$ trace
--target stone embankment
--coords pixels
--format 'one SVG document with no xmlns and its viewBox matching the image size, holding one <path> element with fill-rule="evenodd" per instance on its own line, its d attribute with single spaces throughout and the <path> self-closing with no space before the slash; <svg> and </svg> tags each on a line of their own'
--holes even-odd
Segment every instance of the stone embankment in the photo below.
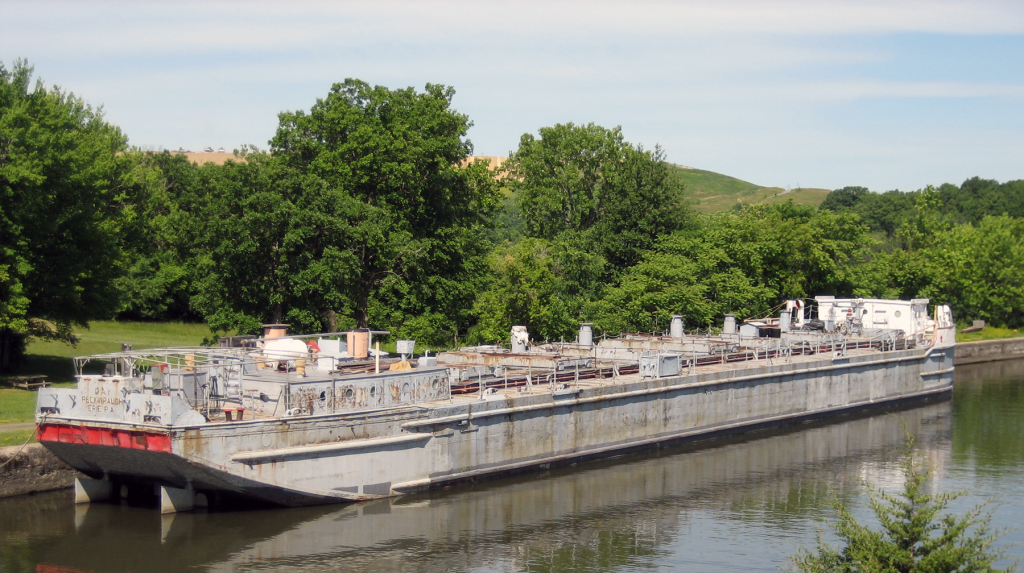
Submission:
<svg viewBox="0 0 1024 573">
<path fill-rule="evenodd" d="M 0 448 L 0 498 L 72 487 L 75 478 L 80 475 L 39 444 L 33 443 L 24 447 L 14 446 Z"/>
<path fill-rule="evenodd" d="M 1024 358 L 1024 337 L 1005 339 L 958 343 L 955 350 L 954 365 L 970 364 L 975 363 Z"/>
</svg>

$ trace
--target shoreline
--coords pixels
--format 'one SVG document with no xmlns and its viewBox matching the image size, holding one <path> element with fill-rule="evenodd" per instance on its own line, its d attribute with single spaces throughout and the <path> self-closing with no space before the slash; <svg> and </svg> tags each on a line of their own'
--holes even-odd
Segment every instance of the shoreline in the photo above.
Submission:
<svg viewBox="0 0 1024 573">
<path fill-rule="evenodd" d="M 955 347 L 954 366 L 978 363 L 1017 359 L 1024 358 L 1024 337 L 998 339 L 968 342 L 958 342 Z"/>
<path fill-rule="evenodd" d="M 71 488 L 74 484 L 74 478 L 83 476 L 59 459 L 39 443 L 31 443 L 24 446 L 11 446 L 0 448 L 0 487 L 0 498 L 11 497 L 61 489 Z"/>
</svg>

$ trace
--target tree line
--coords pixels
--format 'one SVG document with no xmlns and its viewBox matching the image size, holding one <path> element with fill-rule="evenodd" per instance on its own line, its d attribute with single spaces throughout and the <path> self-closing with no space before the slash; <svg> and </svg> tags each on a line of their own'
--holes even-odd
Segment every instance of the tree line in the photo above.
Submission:
<svg viewBox="0 0 1024 573">
<path fill-rule="evenodd" d="M 537 339 L 571 339 L 581 321 L 593 322 L 598 332 L 665 330 L 671 314 L 683 314 L 690 328 L 711 328 L 729 311 L 743 317 L 762 314 L 782 300 L 823 294 L 931 299 L 953 307 L 958 320 L 982 319 L 1013 328 L 1024 322 L 1023 181 L 1000 183 L 980 179 L 907 193 L 872 193 L 852 186 L 832 192 L 819 209 L 788 203 L 701 216 L 688 207 L 683 183 L 658 146 L 649 150 L 626 141 L 619 128 L 563 123 L 526 134 L 498 172 L 471 158 L 470 119 L 452 108 L 453 88 L 429 83 L 424 89 L 390 89 L 350 79 L 335 85 L 309 109 L 283 113 L 266 150 L 247 146 L 222 165 L 195 165 L 183 155 L 135 151 L 123 133 L 77 95 L 32 81 L 32 67 L 22 61 L 0 70 L 0 368 L 12 367 L 29 336 L 71 340 L 72 329 L 97 319 L 206 321 L 213 332 L 256 332 L 263 322 L 288 322 L 297 331 L 333 331 L 373 325 L 434 347 L 505 341 L 511 324 L 526 324 Z"/>
</svg>

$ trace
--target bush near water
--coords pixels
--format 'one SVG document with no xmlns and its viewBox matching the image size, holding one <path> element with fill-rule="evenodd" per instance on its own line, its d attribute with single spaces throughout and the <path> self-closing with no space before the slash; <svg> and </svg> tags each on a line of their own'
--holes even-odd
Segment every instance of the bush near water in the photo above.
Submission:
<svg viewBox="0 0 1024 573">
<path fill-rule="evenodd" d="M 213 332 L 255 332 L 263 322 L 289 322 L 298 331 L 336 330 L 372 325 L 433 348 L 506 340 L 510 324 L 525 324 L 536 338 L 571 339 L 580 321 L 593 322 L 597 332 L 665 330 L 671 314 L 684 314 L 688 328 L 711 328 L 729 311 L 743 318 L 763 314 L 783 300 L 818 295 L 927 298 L 951 306 L 960 322 L 983 319 L 995 327 L 1015 329 L 1024 324 L 1024 181 L 971 180 L 908 192 L 873 193 L 857 186 L 829 192 L 819 208 L 772 190 L 737 198 L 736 209 L 698 213 L 730 188 L 744 194 L 750 185 L 667 164 L 664 150 L 630 144 L 619 128 L 563 123 L 526 134 L 498 172 L 486 161 L 471 161 L 470 119 L 452 108 L 453 88 L 437 85 L 395 90 L 350 79 L 335 85 L 309 109 L 283 113 L 267 150 L 245 147 L 224 164 L 195 165 L 182 155 L 142 152 L 129 146 L 127 136 L 79 96 L 34 80 L 32 67 L 20 60 L 0 73 L 0 370 L 14 369 L 29 338 L 71 341 L 91 320 L 204 321 Z"/>
<path fill-rule="evenodd" d="M 995 500 L 990 500 L 959 515 L 946 511 L 950 504 L 968 492 L 933 493 L 930 482 L 932 470 L 914 450 L 915 436 L 908 434 L 900 465 L 903 481 L 902 491 L 888 492 L 867 484 L 871 510 L 879 527 L 873 528 L 859 522 L 837 495 L 831 502 L 837 516 L 829 524 L 841 546 L 827 544 L 820 534 L 814 551 L 802 548 L 793 558 L 794 571 L 805 573 L 858 573 L 862 572 L 953 573 L 967 572 L 1008 573 L 1017 570 L 1017 561 L 1011 561 L 1006 568 L 998 569 L 992 565 L 1005 559 L 1010 547 L 995 545 L 1004 531 L 995 530 L 991 526 Z"/>
</svg>

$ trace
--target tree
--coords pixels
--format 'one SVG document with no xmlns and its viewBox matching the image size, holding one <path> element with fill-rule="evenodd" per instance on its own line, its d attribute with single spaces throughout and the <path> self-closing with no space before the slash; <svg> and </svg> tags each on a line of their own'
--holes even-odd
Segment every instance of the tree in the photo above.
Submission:
<svg viewBox="0 0 1024 573">
<path fill-rule="evenodd" d="M 856 186 L 848 186 L 841 189 L 837 189 L 829 193 L 819 207 L 820 210 L 826 210 L 839 211 L 855 207 L 863 198 L 870 196 L 870 192 L 867 188 Z"/>
<path fill-rule="evenodd" d="M 309 111 L 283 112 L 269 154 L 253 153 L 224 172 L 222 196 L 211 199 L 210 216 L 200 264 L 204 275 L 195 301 L 215 327 L 252 330 L 261 322 L 286 320 L 303 329 L 334 328 L 340 325 L 367 327 L 375 319 L 428 315 L 447 318 L 446 329 L 465 329 L 459 310 L 471 306 L 470 271 L 475 257 L 482 257 L 482 231 L 499 199 L 495 184 L 483 161 L 463 166 L 473 147 L 465 137 L 471 122 L 451 108 L 453 89 L 429 83 L 422 93 L 410 88 L 394 90 L 350 79 L 333 86 L 326 98 L 318 100 Z"/>
<path fill-rule="evenodd" d="M 949 304 L 961 322 L 982 318 L 992 325 L 1018 328 L 1024 325 L 1024 220 L 1004 216 L 984 218 L 978 226 L 965 224 L 937 233 L 932 246 L 915 254 L 926 262 L 929 281 L 916 295 L 929 298 L 937 304 Z"/>
<path fill-rule="evenodd" d="M 1000 185 L 997 181 L 973 177 L 963 182 L 959 187 L 949 184 L 942 185 L 938 190 L 944 209 L 957 223 L 968 222 L 977 224 L 986 216 L 1008 215 L 1014 217 L 1024 216 L 1024 181 L 1009 181 Z"/>
<path fill-rule="evenodd" d="M 570 337 L 583 319 L 585 305 L 597 295 L 587 289 L 603 271 L 603 260 L 566 242 L 552 243 L 543 239 L 527 238 L 517 243 L 507 242 L 495 248 L 487 258 L 486 282 L 474 304 L 473 313 L 478 322 L 470 333 L 474 342 L 489 343 L 508 340 L 511 325 L 526 325 L 534 338 L 556 340 L 563 337 Z"/>
<path fill-rule="evenodd" d="M 568 123 L 539 129 L 539 138 L 531 134 L 523 134 L 518 149 L 503 166 L 506 171 L 504 181 L 514 193 L 530 236 L 552 240 L 564 234 L 581 235 L 594 246 L 594 252 L 605 258 L 613 272 L 635 264 L 660 236 L 683 227 L 689 216 L 688 207 L 683 200 L 681 182 L 673 176 L 660 148 L 649 151 L 625 141 L 620 128 L 608 129 L 591 123 L 583 127 Z"/>
<path fill-rule="evenodd" d="M 797 571 L 820 573 L 869 572 L 917 573 L 957 573 L 1011 571 L 1015 569 L 1015 563 L 1004 569 L 993 569 L 993 564 L 1003 558 L 1006 550 L 993 547 L 1000 533 L 991 530 L 991 513 L 987 503 L 972 509 L 962 516 L 944 513 L 950 503 L 965 492 L 930 494 L 926 487 L 930 472 L 924 467 L 913 450 L 914 438 L 908 435 L 901 466 L 905 484 L 901 492 L 892 494 L 869 487 L 871 508 L 882 529 L 875 530 L 858 523 L 842 502 L 835 498 L 833 504 L 839 517 L 830 525 L 844 545 L 839 549 L 820 540 L 815 551 L 802 550 L 793 560 Z"/>
<path fill-rule="evenodd" d="M 130 172 L 135 181 L 130 187 L 132 199 L 125 205 L 125 214 L 119 235 L 123 254 L 123 273 L 115 282 L 120 295 L 119 319 L 138 320 L 199 320 L 203 319 L 190 304 L 195 293 L 195 262 L 192 250 L 196 243 L 203 213 L 208 207 L 209 197 L 220 195 L 209 189 L 208 181 L 217 179 L 219 172 L 228 169 L 212 163 L 199 167 L 183 154 L 131 152 L 123 156 L 132 167 Z"/>
<path fill-rule="evenodd" d="M 126 137 L 115 127 L 105 122 L 101 110 L 94 109 L 72 94 L 55 87 L 46 89 L 41 81 L 31 84 L 32 68 L 19 59 L 9 71 L 0 64 L 0 298 L 0 369 L 11 367 L 25 339 L 30 334 L 68 339 L 73 325 L 85 326 L 90 319 L 112 315 L 119 301 L 113 282 L 120 272 L 118 234 L 125 203 L 126 161 L 120 154 L 126 150 Z"/>
<path fill-rule="evenodd" d="M 730 250 L 713 240 L 707 240 L 695 233 L 664 236 L 654 249 L 646 253 L 642 261 L 624 272 L 616 285 L 608 289 L 604 297 L 590 308 L 598 330 L 614 333 L 629 331 L 635 332 L 666 329 L 672 314 L 682 314 L 690 327 L 708 327 L 720 321 L 724 314 L 731 312 L 747 317 L 762 309 L 770 307 L 776 291 L 766 287 L 741 269 L 739 261 Z M 755 249 L 756 245 L 746 243 Z"/>
<path fill-rule="evenodd" d="M 803 298 L 819 294 L 847 295 L 855 286 L 856 269 L 870 240 L 855 214 L 820 211 L 788 202 L 777 205 L 750 205 L 740 210 L 696 217 L 692 228 L 662 237 L 638 264 L 624 271 L 619 278 L 591 308 L 596 326 L 611 333 L 623 330 L 644 331 L 666 326 L 672 314 L 683 314 L 688 325 L 703 327 L 721 324 L 723 314 L 732 312 L 743 318 L 758 316 L 786 298 Z"/>
</svg>

